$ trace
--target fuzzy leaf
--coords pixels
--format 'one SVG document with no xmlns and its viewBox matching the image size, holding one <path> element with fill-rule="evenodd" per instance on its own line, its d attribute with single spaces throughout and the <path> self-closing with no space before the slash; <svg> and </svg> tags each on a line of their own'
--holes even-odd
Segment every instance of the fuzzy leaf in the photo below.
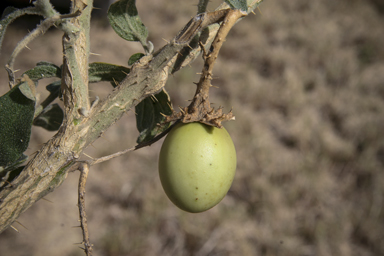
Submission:
<svg viewBox="0 0 384 256">
<path fill-rule="evenodd" d="M 91 83 L 94 82 L 107 81 L 111 82 L 112 86 L 116 87 L 118 83 L 120 83 L 127 75 L 130 71 L 130 69 L 126 67 L 112 64 L 99 62 L 94 62 L 96 63 L 91 63 L 89 66 L 89 80 Z"/>
<path fill-rule="evenodd" d="M 31 132 L 32 122 L 34 114 L 35 101 L 25 95 L 20 89 L 20 87 L 29 88 L 28 82 L 22 82 L 14 87 L 7 93 L 0 97 L 0 151 L 0 165 L 5 167 L 11 165 L 21 157 L 23 152 L 27 149 L 29 143 Z"/>
<path fill-rule="evenodd" d="M 55 81 L 50 84 L 46 86 L 46 90 L 50 92 L 52 95 L 52 93 L 54 94 L 58 94 L 60 90 L 61 86 L 61 81 Z"/>
<path fill-rule="evenodd" d="M 33 124 L 33 125 L 42 127 L 43 128 L 49 131 L 55 131 L 59 129 L 62 123 L 64 118 L 64 115 L 63 111 L 57 103 L 48 106 L 34 119 Z"/>
<path fill-rule="evenodd" d="M 134 54 L 129 58 L 128 63 L 129 66 L 133 65 L 133 64 L 144 56 L 146 56 L 142 53 L 138 53 Z"/>
<path fill-rule="evenodd" d="M 139 18 L 137 9 L 135 4 L 136 0 L 120 0 L 110 5 L 107 16 L 112 27 L 119 36 L 126 40 L 131 41 L 137 41 L 141 42 L 143 46 L 147 45 L 148 30 L 147 29 Z"/>
<path fill-rule="evenodd" d="M 57 66 L 54 64 L 47 62 L 39 62 L 35 67 L 25 72 L 24 74 L 27 74 L 31 80 L 36 81 L 41 80 L 39 79 L 55 77 L 61 78 L 61 68 Z"/>
<path fill-rule="evenodd" d="M 22 94 L 29 99 L 34 102 L 36 101 L 36 92 L 35 83 L 27 76 L 23 76 L 24 82 L 23 82 L 19 85 L 19 89 Z"/>
<path fill-rule="evenodd" d="M 231 8 L 235 9 L 239 9 L 243 11 L 247 11 L 248 9 L 247 0 L 225 0 L 226 4 L 227 2 L 231 7 Z"/>
<path fill-rule="evenodd" d="M 137 140 L 138 144 L 152 140 L 155 136 L 163 131 L 171 125 L 168 123 L 164 125 L 158 125 L 166 118 L 161 114 L 168 115 L 172 114 L 172 108 L 169 96 L 163 89 L 161 92 L 155 95 L 146 98 L 142 101 L 135 107 L 136 115 L 136 125 L 138 130 L 140 134 Z"/>
</svg>

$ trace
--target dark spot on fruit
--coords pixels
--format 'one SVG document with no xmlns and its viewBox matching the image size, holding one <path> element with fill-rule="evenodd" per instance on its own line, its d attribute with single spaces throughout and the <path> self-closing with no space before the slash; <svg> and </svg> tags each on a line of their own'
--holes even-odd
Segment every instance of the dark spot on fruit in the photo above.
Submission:
<svg viewBox="0 0 384 256">
<path fill-rule="evenodd" d="M 197 191 L 198 187 L 196 187 L 196 189 Z"/>
<path fill-rule="evenodd" d="M 198 199 L 199 198 L 195 198 L 196 202 Z"/>
</svg>

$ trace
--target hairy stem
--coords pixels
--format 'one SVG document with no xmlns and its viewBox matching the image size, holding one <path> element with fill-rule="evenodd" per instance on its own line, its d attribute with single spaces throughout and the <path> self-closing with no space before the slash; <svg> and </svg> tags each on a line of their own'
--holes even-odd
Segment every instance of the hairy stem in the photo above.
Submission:
<svg viewBox="0 0 384 256">
<path fill-rule="evenodd" d="M 76 97 L 85 97 L 80 95 L 78 85 L 70 86 L 73 84 L 64 82 L 66 99 L 69 103 L 65 106 L 66 118 L 57 134 L 45 144 L 29 162 L 17 178 L 0 190 L 0 232 L 10 226 L 18 217 L 22 213 L 40 199 L 61 185 L 70 170 L 78 164 L 77 160 L 85 148 L 98 138 L 126 112 L 131 109 L 146 97 L 155 93 L 162 89 L 168 77 L 168 71 L 180 69 L 194 60 L 201 50 L 198 46 L 187 54 L 182 56 L 178 53 L 190 48 L 189 41 L 182 44 L 176 43 L 174 40 L 152 56 L 145 56 L 133 66 L 130 73 L 114 91 L 105 99 L 92 108 L 88 116 L 78 115 L 78 104 L 84 104 Z M 215 24 L 210 26 L 205 37 L 205 44 L 212 42 L 218 30 L 218 26 Z M 69 70 L 68 82 L 72 79 L 78 79 L 70 65 Z M 203 29 L 203 28 L 190 36 L 190 40 Z M 75 39 L 77 35 L 72 35 L 67 39 Z M 86 70 L 88 66 L 79 68 Z M 221 7 L 228 8 L 228 4 Z M 68 50 L 67 54 L 73 54 Z M 73 40 L 74 44 L 79 41 Z M 78 77 L 83 78 L 79 73 Z M 73 113 L 74 117 L 69 114 Z"/>
</svg>

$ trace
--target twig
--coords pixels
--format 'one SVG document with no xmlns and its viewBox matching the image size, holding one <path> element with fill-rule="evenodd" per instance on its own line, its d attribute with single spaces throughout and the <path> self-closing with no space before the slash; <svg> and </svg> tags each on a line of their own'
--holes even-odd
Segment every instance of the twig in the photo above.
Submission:
<svg viewBox="0 0 384 256">
<path fill-rule="evenodd" d="M 204 56 L 205 61 L 200 80 L 197 84 L 197 89 L 194 97 L 190 105 L 178 113 L 175 112 L 165 120 L 171 122 L 179 119 L 184 123 L 195 122 L 199 122 L 218 127 L 222 127 L 221 122 L 234 119 L 234 117 L 231 110 L 228 114 L 222 114 L 222 108 L 220 107 L 216 110 L 210 106 L 209 95 L 209 90 L 212 86 L 211 84 L 213 68 L 222 45 L 224 42 L 226 37 L 230 30 L 240 18 L 247 15 L 247 13 L 239 10 L 233 10 L 231 9 L 225 13 L 225 17 L 215 38 L 208 53 L 205 49 L 204 46 L 200 43 Z"/>
<path fill-rule="evenodd" d="M 197 6 L 198 6 L 198 14 L 206 12 L 206 9 L 209 2 L 209 0 L 199 0 L 199 2 Z"/>
<path fill-rule="evenodd" d="M 80 172 L 79 184 L 78 189 L 78 205 L 80 217 L 80 225 L 82 230 L 83 236 L 83 243 L 85 248 L 83 248 L 87 256 L 93 255 L 92 254 L 92 246 L 93 246 L 90 242 L 89 237 L 89 233 L 87 225 L 87 219 L 85 207 L 85 193 L 86 193 L 85 189 L 86 181 L 88 176 L 89 170 L 89 165 L 86 163 L 82 163 L 79 168 Z"/>
<path fill-rule="evenodd" d="M 9 79 L 9 85 L 11 89 L 12 89 L 15 84 L 14 65 L 15 60 L 17 56 L 18 56 L 22 49 L 24 49 L 28 44 L 39 36 L 45 34 L 48 29 L 52 26 L 58 21 L 66 18 L 70 18 L 78 16 L 81 13 L 77 12 L 76 13 L 64 15 L 56 15 L 46 19 L 40 23 L 37 27 L 24 37 L 17 45 L 11 55 L 5 67 L 8 73 Z"/>
<path fill-rule="evenodd" d="M 12 186 L 3 187 L 0 191 L 0 232 L 9 227 L 18 217 L 38 200 L 54 190 L 64 182 L 69 171 L 73 170 L 75 166 L 79 164 L 77 160 L 85 148 L 98 138 L 128 111 L 149 95 L 161 90 L 167 78 L 168 71 L 164 72 L 165 67 L 170 67 L 175 72 L 194 60 L 201 50 L 195 48 L 188 53 L 182 52 L 184 58 L 179 61 L 180 51 L 188 46 L 190 42 L 181 45 L 170 42 L 170 45 L 165 46 L 151 57 L 145 56 L 135 64 L 127 78 L 105 99 L 95 106 L 87 118 L 77 119 L 66 120 L 57 134 L 41 147 L 35 156 L 29 161 L 27 165 L 17 178 L 12 182 Z M 208 29 L 204 42 L 206 44 L 212 40 L 219 26 L 215 24 Z M 78 109 L 72 107 L 68 117 L 81 115 L 74 112 Z M 228 4 L 223 4 L 220 8 L 228 8 Z M 254 8 L 262 1 L 256 0 Z M 92 8 L 92 4 L 87 7 Z"/>
<path fill-rule="evenodd" d="M 99 158 L 93 159 L 92 161 L 88 161 L 88 164 L 91 165 L 99 164 L 99 163 L 107 161 L 120 156 L 129 152 L 137 150 L 146 146 L 150 146 L 151 145 L 165 136 L 179 121 L 174 122 L 172 125 L 152 139 L 152 140 L 145 142 L 139 144 L 134 147 L 120 151 L 116 153 L 106 156 Z"/>
</svg>

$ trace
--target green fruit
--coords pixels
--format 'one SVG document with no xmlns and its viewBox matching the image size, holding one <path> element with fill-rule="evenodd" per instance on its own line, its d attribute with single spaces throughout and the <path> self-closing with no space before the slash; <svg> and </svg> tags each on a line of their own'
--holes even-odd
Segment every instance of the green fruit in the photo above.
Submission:
<svg viewBox="0 0 384 256">
<path fill-rule="evenodd" d="M 192 123 L 184 124 L 180 123 L 171 130 L 164 141 L 160 152 L 159 163 L 159 169 L 160 179 L 165 192 L 171 201 L 182 210 L 194 213 L 205 211 L 211 208 L 220 202 L 224 197 L 228 191 L 231 185 L 235 174 L 236 166 L 236 151 L 232 140 L 227 131 L 223 128 L 212 127 L 201 123 Z"/>
</svg>

